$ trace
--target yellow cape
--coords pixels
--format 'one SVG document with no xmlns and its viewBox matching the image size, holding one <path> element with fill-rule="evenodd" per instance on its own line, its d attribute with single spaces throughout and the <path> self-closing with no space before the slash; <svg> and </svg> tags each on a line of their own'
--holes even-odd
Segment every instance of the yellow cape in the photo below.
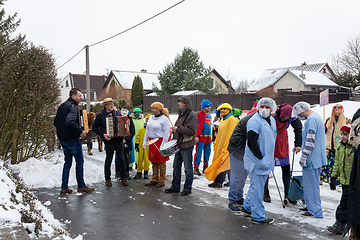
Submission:
<svg viewBox="0 0 360 240">
<path fill-rule="evenodd" d="M 235 117 L 231 116 L 226 119 L 227 120 L 222 120 L 219 125 L 218 132 L 214 145 L 214 152 L 212 164 L 204 171 L 206 178 L 210 181 L 214 181 L 218 175 L 220 173 L 230 169 L 230 162 L 229 153 L 227 149 L 231 135 L 232 135 L 233 131 L 237 124 Z"/>
</svg>

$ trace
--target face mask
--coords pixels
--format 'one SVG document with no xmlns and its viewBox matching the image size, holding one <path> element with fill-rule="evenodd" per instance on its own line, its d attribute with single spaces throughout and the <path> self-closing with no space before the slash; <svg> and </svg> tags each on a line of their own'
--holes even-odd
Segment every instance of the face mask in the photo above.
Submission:
<svg viewBox="0 0 360 240">
<path fill-rule="evenodd" d="M 259 111 L 260 116 L 264 118 L 266 118 L 270 116 L 270 109 L 262 108 L 260 108 Z"/>
<path fill-rule="evenodd" d="M 126 109 L 121 109 L 121 116 L 127 116 L 128 114 L 128 110 Z"/>
<path fill-rule="evenodd" d="M 135 112 L 134 114 L 135 118 L 139 118 L 140 116 L 140 112 Z"/>
<path fill-rule="evenodd" d="M 299 114 L 297 117 L 298 119 L 303 121 L 307 119 L 303 116 L 299 116 Z"/>
</svg>

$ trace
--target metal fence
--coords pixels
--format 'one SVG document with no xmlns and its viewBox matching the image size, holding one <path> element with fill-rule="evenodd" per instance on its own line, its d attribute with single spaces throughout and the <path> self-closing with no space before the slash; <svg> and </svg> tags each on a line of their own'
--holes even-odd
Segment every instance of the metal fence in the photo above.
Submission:
<svg viewBox="0 0 360 240">
<path fill-rule="evenodd" d="M 224 102 L 228 103 L 232 106 L 244 110 L 250 110 L 252 107 L 255 100 L 262 98 L 257 94 L 249 94 L 230 94 L 208 95 L 199 95 L 189 96 L 192 102 L 192 109 L 195 111 L 200 111 L 201 109 L 200 105 L 202 100 L 207 99 L 212 102 L 213 106 L 212 110 L 217 106 Z M 293 105 L 300 101 L 305 101 L 311 104 L 319 104 L 320 100 L 320 91 L 301 91 L 299 92 L 286 92 L 278 93 L 273 97 L 277 104 L 287 103 Z M 164 104 L 164 107 L 168 108 L 170 113 L 178 113 L 178 107 L 177 103 L 180 96 L 144 96 L 144 100 L 143 109 L 144 112 L 151 112 L 151 107 L 150 107 L 153 102 L 160 102 Z M 348 100 L 351 96 L 351 92 L 347 90 L 329 90 L 329 103 L 340 102 L 338 101 Z"/>
</svg>

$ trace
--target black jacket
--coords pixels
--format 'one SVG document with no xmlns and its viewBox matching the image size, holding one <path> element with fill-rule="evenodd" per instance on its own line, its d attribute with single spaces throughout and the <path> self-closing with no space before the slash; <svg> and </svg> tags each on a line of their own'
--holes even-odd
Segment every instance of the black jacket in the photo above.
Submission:
<svg viewBox="0 0 360 240">
<path fill-rule="evenodd" d="M 71 141 L 78 140 L 80 136 L 80 134 L 84 131 L 80 128 L 79 124 L 80 120 L 80 113 L 77 102 L 71 98 L 68 98 L 65 102 L 60 105 L 57 111 L 57 113 L 54 119 L 53 125 L 57 128 L 57 135 L 60 141 Z"/>
<path fill-rule="evenodd" d="M 127 147 L 124 149 L 128 152 L 129 152 L 133 149 L 132 140 L 133 136 L 134 138 L 135 132 L 135 128 L 134 124 L 132 120 L 132 118 L 129 114 L 128 117 L 130 121 L 130 136 L 126 136 L 125 139 Z"/>
<path fill-rule="evenodd" d="M 246 126 L 247 122 L 256 112 L 254 112 L 242 118 L 237 125 L 234 130 L 229 141 L 229 144 L 227 150 L 234 155 L 234 157 L 242 161 L 244 156 L 246 143 L 247 137 L 247 130 Z"/>
</svg>

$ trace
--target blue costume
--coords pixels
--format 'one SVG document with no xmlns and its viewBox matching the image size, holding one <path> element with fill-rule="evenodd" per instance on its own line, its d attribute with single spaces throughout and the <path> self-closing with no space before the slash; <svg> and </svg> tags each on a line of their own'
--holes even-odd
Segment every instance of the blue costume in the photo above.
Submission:
<svg viewBox="0 0 360 240">
<path fill-rule="evenodd" d="M 196 151 L 194 157 L 194 168 L 198 168 L 201 162 L 202 153 L 204 152 L 204 162 L 203 166 L 205 170 L 208 166 L 209 159 L 211 151 L 211 140 L 212 142 L 211 133 L 211 125 L 212 119 L 210 113 L 206 114 L 204 110 L 202 110 L 197 114 L 199 121 L 199 123 L 197 128 L 196 137 L 200 139 L 196 146 Z M 212 103 L 208 100 L 204 99 L 201 103 L 201 108 L 203 109 L 207 106 L 212 106 Z"/>
<path fill-rule="evenodd" d="M 274 154 L 276 134 L 276 123 L 273 117 L 269 117 L 266 119 L 261 117 L 259 113 L 255 113 L 248 121 L 246 125 L 247 133 L 251 131 L 258 135 L 257 143 L 262 155 L 262 160 L 255 156 L 253 152 L 249 147 L 249 139 L 247 140 L 244 158 L 244 168 L 248 171 L 250 179 L 250 185 L 243 207 L 246 211 L 250 212 L 253 220 L 258 221 L 263 221 L 266 219 L 265 214 L 265 209 L 262 203 L 264 192 L 264 186 L 270 172 L 274 170 Z"/>
<path fill-rule="evenodd" d="M 302 149 L 305 149 L 306 138 L 310 129 L 316 134 L 315 140 L 314 147 L 311 152 L 308 156 L 306 160 L 306 165 L 303 169 L 303 183 L 304 197 L 305 203 L 309 212 L 314 216 L 319 218 L 323 217 L 321 205 L 320 193 L 319 182 L 321 167 L 327 164 L 326 147 L 325 133 L 325 129 L 323 121 L 321 117 L 318 113 L 313 112 L 308 116 L 306 121 L 304 125 L 302 140 Z"/>
</svg>

